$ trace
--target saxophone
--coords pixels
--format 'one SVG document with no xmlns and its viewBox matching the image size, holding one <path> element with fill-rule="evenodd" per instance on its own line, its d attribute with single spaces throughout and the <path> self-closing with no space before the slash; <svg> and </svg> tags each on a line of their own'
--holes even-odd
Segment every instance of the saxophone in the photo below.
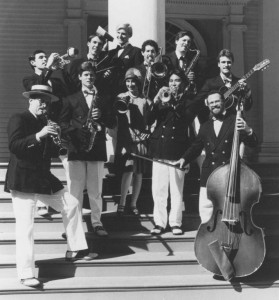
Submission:
<svg viewBox="0 0 279 300">
<path fill-rule="evenodd" d="M 84 128 L 89 132 L 89 137 L 88 142 L 85 146 L 84 150 L 86 151 L 84 152 L 89 152 L 93 147 L 95 139 L 97 133 L 101 131 L 102 129 L 101 125 L 94 120 L 92 115 L 93 111 L 94 108 L 96 107 L 97 93 L 95 90 L 91 90 L 93 91 L 88 94 L 92 94 L 93 96 L 93 98 L 89 109 L 87 118 L 86 122 L 83 127 Z"/>
<path fill-rule="evenodd" d="M 187 77 L 187 76 L 194 67 L 196 64 L 199 58 L 200 54 L 200 50 L 195 49 L 193 50 L 189 49 L 189 51 L 193 51 L 196 52 L 196 53 L 189 65 L 184 72 L 185 72 L 185 76 Z M 189 82 L 185 89 L 184 93 L 189 94 L 196 95 L 197 93 L 197 88 L 195 83 L 193 82 L 195 81 L 189 81 Z"/>
</svg>

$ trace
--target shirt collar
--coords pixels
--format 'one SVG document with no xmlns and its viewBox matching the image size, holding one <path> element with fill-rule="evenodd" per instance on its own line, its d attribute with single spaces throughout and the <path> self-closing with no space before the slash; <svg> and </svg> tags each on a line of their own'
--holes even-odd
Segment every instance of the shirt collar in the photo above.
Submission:
<svg viewBox="0 0 279 300">
<path fill-rule="evenodd" d="M 226 76 L 222 73 L 220 73 L 220 75 L 223 81 L 225 82 L 228 81 L 226 82 L 231 82 L 232 80 L 232 74 L 231 74 L 228 76 Z"/>
</svg>

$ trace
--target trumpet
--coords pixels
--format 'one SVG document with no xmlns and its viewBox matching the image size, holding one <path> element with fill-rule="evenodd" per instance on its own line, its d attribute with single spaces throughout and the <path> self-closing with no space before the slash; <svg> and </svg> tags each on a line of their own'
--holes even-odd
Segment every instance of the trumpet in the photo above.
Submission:
<svg viewBox="0 0 279 300">
<path fill-rule="evenodd" d="M 54 130 L 55 130 L 57 134 L 55 135 L 51 135 L 52 140 L 53 142 L 58 148 L 59 155 L 66 155 L 68 150 L 62 143 L 60 129 L 59 125 L 48 118 L 46 114 L 45 117 L 47 122 L 47 126 L 52 126 Z"/>
<path fill-rule="evenodd" d="M 51 67 L 52 70 L 63 69 L 65 66 L 66 65 L 70 63 L 71 61 L 68 59 L 66 58 L 73 58 L 77 56 L 79 52 L 78 48 L 70 47 L 67 49 L 67 53 L 61 56 L 56 57 L 55 61 L 54 62 Z"/>
<path fill-rule="evenodd" d="M 128 111 L 128 107 L 130 100 L 130 96 L 127 95 L 127 96 L 122 97 L 116 100 L 115 104 L 114 105 L 114 106 L 118 113 L 123 114 L 127 112 Z"/>
</svg>

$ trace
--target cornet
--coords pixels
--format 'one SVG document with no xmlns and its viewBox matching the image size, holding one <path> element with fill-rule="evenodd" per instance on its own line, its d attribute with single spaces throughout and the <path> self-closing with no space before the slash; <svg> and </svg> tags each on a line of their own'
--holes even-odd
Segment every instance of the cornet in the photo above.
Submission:
<svg viewBox="0 0 279 300">
<path fill-rule="evenodd" d="M 128 111 L 128 107 L 130 100 L 130 96 L 127 95 L 127 96 L 122 97 L 116 100 L 115 105 L 114 103 L 115 109 L 116 109 L 118 113 L 123 114 L 127 112 Z"/>
<path fill-rule="evenodd" d="M 70 60 L 66 59 L 67 58 L 73 58 L 77 56 L 79 52 L 78 48 L 70 47 L 67 49 L 67 53 L 61 56 L 56 57 L 56 58 L 54 62 L 51 67 L 52 70 L 62 69 L 66 66 L 65 65 L 70 63 Z"/>
</svg>

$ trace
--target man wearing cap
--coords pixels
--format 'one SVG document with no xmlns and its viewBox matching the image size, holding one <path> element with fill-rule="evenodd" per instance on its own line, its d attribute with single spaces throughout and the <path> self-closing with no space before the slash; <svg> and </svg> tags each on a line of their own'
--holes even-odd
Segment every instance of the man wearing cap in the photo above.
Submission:
<svg viewBox="0 0 279 300">
<path fill-rule="evenodd" d="M 117 72 L 116 78 L 114 83 L 115 95 L 117 95 L 121 92 L 125 91 L 124 79 L 126 71 L 130 68 L 140 65 L 143 61 L 143 57 L 140 48 L 133 46 L 129 43 L 129 39 L 132 37 L 133 33 L 131 25 L 128 23 L 119 24 L 116 28 L 116 38 L 118 44 L 116 48 L 109 51 L 108 53 L 111 60 L 111 64 L 116 64 L 117 66 L 116 70 Z"/>
<path fill-rule="evenodd" d="M 68 186 L 70 193 L 76 197 L 80 202 L 80 209 L 82 208 L 83 202 L 83 189 L 87 189 L 88 196 L 91 209 L 91 220 L 94 231 L 98 236 L 107 236 L 108 234 L 103 227 L 101 220 L 102 189 L 104 170 L 104 162 L 107 160 L 106 147 L 105 126 L 110 128 L 115 125 L 115 119 L 112 113 L 111 107 L 97 90 L 94 83 L 96 77 L 94 69 L 89 61 L 81 64 L 79 75 L 79 79 L 81 83 L 81 91 L 67 97 L 63 101 L 63 106 L 59 120 L 61 127 L 63 136 L 69 136 L 77 151 L 68 151 L 68 163 L 69 175 Z M 93 120 L 98 128 L 95 136 L 93 145 L 91 149 L 88 148 L 91 135 L 86 125 L 88 118 Z M 91 116 L 89 110 L 92 104 Z"/>
<path fill-rule="evenodd" d="M 66 260 L 73 261 L 81 259 L 86 260 L 91 260 L 98 255 L 89 252 L 82 225 L 82 218 L 78 208 L 78 200 L 69 194 L 60 181 L 50 172 L 51 160 L 48 144 L 51 140 L 51 136 L 57 135 L 57 129 L 50 125 L 46 125 L 43 116 L 48 105 L 52 102 L 59 99 L 52 94 L 51 87 L 43 85 L 34 85 L 29 92 L 24 92 L 23 96 L 29 100 L 29 109 L 21 113 L 17 113 L 11 117 L 8 123 L 8 134 L 10 154 L 10 159 L 7 171 L 5 183 L 5 191 L 11 193 L 16 223 L 16 259 L 18 276 L 22 284 L 33 287 L 40 285 L 42 283 L 35 276 L 34 251 L 34 236 L 33 227 L 36 202 L 39 200 L 48 205 L 61 212 L 63 221 L 67 235 L 67 244 Z"/>
</svg>

